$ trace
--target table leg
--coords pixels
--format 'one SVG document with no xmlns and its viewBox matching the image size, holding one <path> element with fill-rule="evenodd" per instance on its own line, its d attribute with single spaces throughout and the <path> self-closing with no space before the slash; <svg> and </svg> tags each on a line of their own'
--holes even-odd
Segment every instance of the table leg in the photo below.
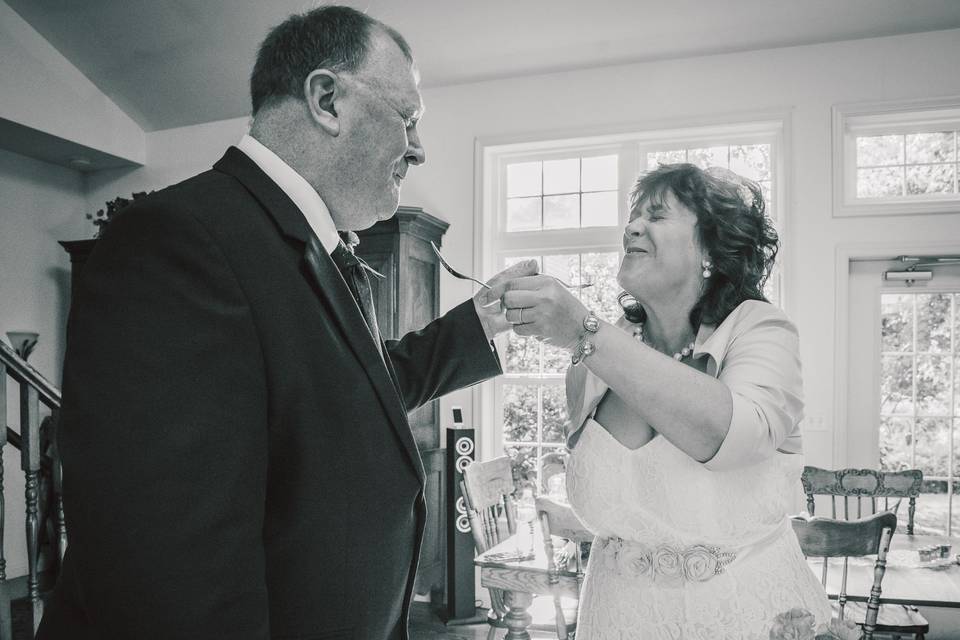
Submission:
<svg viewBox="0 0 960 640">
<path fill-rule="evenodd" d="M 509 610 L 503 619 L 508 629 L 504 640 L 530 640 L 530 636 L 527 630 L 532 621 L 532 616 L 527 612 L 527 608 L 532 604 L 532 594 L 513 591 L 504 591 L 504 604 Z"/>
</svg>

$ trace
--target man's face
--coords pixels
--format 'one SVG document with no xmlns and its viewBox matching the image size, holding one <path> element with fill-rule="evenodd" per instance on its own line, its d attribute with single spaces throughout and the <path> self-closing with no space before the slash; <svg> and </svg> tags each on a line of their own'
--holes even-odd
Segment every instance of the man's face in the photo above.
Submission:
<svg viewBox="0 0 960 640">
<path fill-rule="evenodd" d="M 371 34 L 371 47 L 364 65 L 358 71 L 337 74 L 345 90 L 347 112 L 340 113 L 344 122 L 342 147 L 343 179 L 341 194 L 346 215 L 336 215 L 338 225 L 353 229 L 363 229 L 394 215 L 399 203 L 401 183 L 411 165 L 417 165 L 425 162 L 425 154 L 420 142 L 417 124 L 424 108 L 418 85 L 417 73 L 393 40 L 383 33 Z"/>
</svg>

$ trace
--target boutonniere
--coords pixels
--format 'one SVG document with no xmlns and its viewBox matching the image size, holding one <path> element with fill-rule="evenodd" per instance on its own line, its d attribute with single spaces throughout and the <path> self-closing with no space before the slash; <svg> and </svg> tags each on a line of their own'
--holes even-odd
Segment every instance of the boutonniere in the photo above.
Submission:
<svg viewBox="0 0 960 640">
<path fill-rule="evenodd" d="M 353 231 L 339 231 L 338 233 L 342 241 L 343 241 L 350 253 L 355 253 L 355 249 L 360 243 L 360 237 Z"/>
</svg>

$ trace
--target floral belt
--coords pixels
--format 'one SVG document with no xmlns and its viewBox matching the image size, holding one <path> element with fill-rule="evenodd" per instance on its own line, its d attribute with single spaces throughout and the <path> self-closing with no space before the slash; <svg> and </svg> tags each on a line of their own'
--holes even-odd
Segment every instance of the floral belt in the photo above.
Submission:
<svg viewBox="0 0 960 640">
<path fill-rule="evenodd" d="M 700 544 L 684 547 L 665 544 L 653 546 L 617 538 L 598 538 L 591 552 L 605 568 L 627 578 L 646 578 L 667 586 L 680 586 L 689 582 L 703 582 L 723 572 L 725 567 L 736 559 L 736 554 L 711 545 Z"/>
</svg>

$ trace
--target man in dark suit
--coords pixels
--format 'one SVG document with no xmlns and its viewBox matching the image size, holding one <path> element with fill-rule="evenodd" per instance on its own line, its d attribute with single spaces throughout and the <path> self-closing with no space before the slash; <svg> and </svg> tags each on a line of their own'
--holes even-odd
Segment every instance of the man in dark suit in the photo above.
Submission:
<svg viewBox="0 0 960 640">
<path fill-rule="evenodd" d="M 39 638 L 164 639 L 407 638 L 407 614 L 424 523 L 423 470 L 405 413 L 448 391 L 479 382 L 501 372 L 489 340 L 508 325 L 496 302 L 508 277 L 534 274 L 536 265 L 520 264 L 492 279 L 493 287 L 402 340 L 381 342 L 362 291 L 364 274 L 334 264 L 345 253 L 336 231 L 365 228 L 395 213 L 402 177 L 426 158 L 416 130 L 422 104 L 410 50 L 401 35 L 365 15 L 345 7 L 324 7 L 290 18 L 267 35 L 251 78 L 254 120 L 250 132 L 209 171 L 137 201 L 111 224 L 85 265 L 70 314 L 60 430 L 69 544 L 62 572 L 41 626 Z"/>
</svg>

